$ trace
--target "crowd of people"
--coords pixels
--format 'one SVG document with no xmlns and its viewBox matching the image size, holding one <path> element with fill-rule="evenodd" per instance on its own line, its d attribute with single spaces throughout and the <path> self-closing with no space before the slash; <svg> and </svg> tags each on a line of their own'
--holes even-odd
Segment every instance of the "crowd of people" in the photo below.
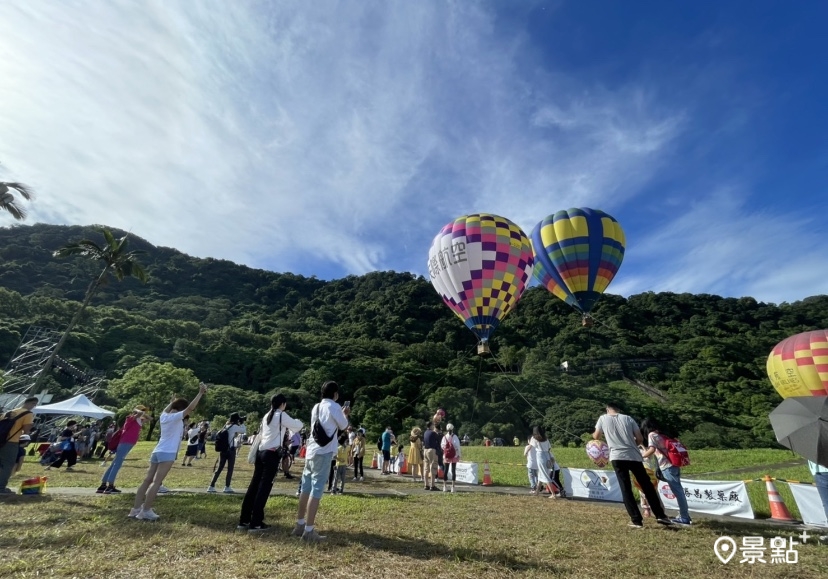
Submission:
<svg viewBox="0 0 828 579">
<path fill-rule="evenodd" d="M 327 539 L 316 530 L 316 515 L 325 490 L 333 494 L 344 494 L 347 480 L 364 481 L 364 457 L 370 452 L 364 429 L 350 425 L 350 402 L 339 405 L 339 385 L 330 380 L 321 386 L 321 401 L 312 408 L 309 426 L 287 414 L 287 399 L 280 393 L 272 397 L 268 410 L 254 434 L 248 437 L 244 417 L 234 412 L 218 432 L 211 432 L 208 422 L 188 422 L 208 386 L 201 384 L 193 401 L 174 396 L 159 417 L 160 437 L 150 456 L 150 464 L 127 517 L 152 521 L 160 519 L 153 506 L 157 494 L 166 490 L 163 481 L 177 460 L 182 440 L 187 441 L 182 466 L 192 466 L 193 460 L 206 456 L 206 441 L 213 438 L 218 456 L 207 491 L 216 492 L 215 485 L 224 471 L 224 493 L 234 493 L 231 484 L 236 458 L 245 442 L 251 443 L 247 459 L 255 467 L 241 506 L 237 529 L 257 533 L 271 528 L 265 521 L 265 506 L 279 471 L 291 479 L 290 468 L 300 449 L 304 451 L 304 465 L 298 488 L 299 506 L 292 534 L 309 543 Z M 662 426 L 653 418 L 645 419 L 640 426 L 611 402 L 596 423 L 592 438 L 605 440 L 632 528 L 644 528 L 644 518 L 651 515 L 662 525 L 692 525 L 681 479 L 681 469 L 670 462 Z M 423 429 L 414 427 L 408 437 L 408 448 L 399 443 L 391 427 L 387 427 L 376 442 L 376 455 L 381 476 L 406 473 L 428 491 L 454 492 L 463 445 L 452 423 L 443 424 L 446 414 L 439 409 Z M 73 467 L 80 456 L 102 456 L 101 467 L 112 461 L 104 473 L 97 493 L 121 493 L 114 484 L 124 461 L 137 442 L 143 425 L 150 417 L 147 407 L 136 406 L 118 429 L 113 423 L 101 434 L 99 424 L 79 424 L 72 419 L 53 437 L 58 456 L 48 462 L 47 468 Z M 559 468 L 544 428 L 536 425 L 524 448 L 530 493 L 538 496 L 546 492 L 550 498 L 566 498 Z M 37 405 L 37 398 L 30 398 L 6 416 L 14 421 L 7 443 L 0 448 L 0 493 L 12 493 L 7 486 L 9 477 L 19 468 L 33 427 L 32 409 Z M 668 518 L 657 492 L 655 474 L 668 484 L 678 503 L 679 517 Z M 827 486 L 828 469 L 814 464 L 812 470 L 822 497 Z M 633 493 L 633 483 L 640 490 L 640 506 Z"/>
</svg>

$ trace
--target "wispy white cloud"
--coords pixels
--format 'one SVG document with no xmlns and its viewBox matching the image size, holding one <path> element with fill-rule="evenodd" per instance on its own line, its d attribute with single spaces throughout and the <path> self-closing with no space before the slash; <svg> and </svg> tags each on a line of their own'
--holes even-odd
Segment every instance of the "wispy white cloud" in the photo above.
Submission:
<svg viewBox="0 0 828 579">
<path fill-rule="evenodd" d="M 584 205 L 628 211 L 649 181 L 672 161 L 671 148 L 693 122 L 687 109 L 659 98 L 658 86 L 633 80 L 613 91 L 552 70 L 527 65 L 531 51 L 526 37 L 497 35 L 494 15 L 478 4 L 350 3 L 322 2 L 300 7 L 267 3 L 70 2 L 2 4 L 0 14 L 0 157 L 12 177 L 35 185 L 40 193 L 32 219 L 58 223 L 103 223 L 129 229 L 155 243 L 177 247 L 195 255 L 223 257 L 274 269 L 326 274 L 301 268 L 309 255 L 315 269 L 359 273 L 381 267 L 422 273 L 429 238 L 447 221 L 467 211 L 489 211 L 509 216 L 527 230 L 555 209 Z M 750 295 L 777 302 L 828 292 L 828 258 L 822 254 L 818 229 L 803 215 L 752 210 L 744 187 L 719 187 L 714 194 L 690 201 L 678 190 L 661 197 L 660 228 L 633 230 L 624 267 L 610 290 L 624 295 L 649 290 Z"/>
<path fill-rule="evenodd" d="M 726 187 L 695 201 L 675 219 L 669 221 L 629 246 L 623 267 L 632 275 L 619 275 L 619 282 L 611 286 L 611 292 L 626 295 L 648 291 L 707 293 L 729 296 L 752 296 L 762 301 L 777 303 L 801 299 L 810 295 L 828 294 L 828 254 L 822 250 L 825 236 L 819 232 L 820 216 L 805 217 L 797 214 L 751 208 L 743 190 L 738 187 Z"/>
<path fill-rule="evenodd" d="M 345 2 L 282 3 L 260 2 L 123 2 L 4 3 L 0 10 L 0 159 L 13 176 L 36 186 L 40 194 L 32 219 L 56 223 L 103 223 L 131 230 L 157 244 L 173 246 L 195 255 L 221 257 L 278 270 L 299 271 L 307 255 L 321 269 L 327 259 L 343 272 L 359 273 L 378 268 L 423 272 L 429 240 L 446 221 L 466 212 L 485 211 L 507 215 L 528 230 L 547 213 L 570 206 L 593 205 L 610 210 L 636 195 L 658 169 L 687 122 L 685 110 L 659 102 L 653 87 L 632 81 L 620 89 L 611 90 L 526 63 L 531 50 L 521 33 L 506 37 L 495 29 L 495 16 L 479 3 Z"/>
</svg>

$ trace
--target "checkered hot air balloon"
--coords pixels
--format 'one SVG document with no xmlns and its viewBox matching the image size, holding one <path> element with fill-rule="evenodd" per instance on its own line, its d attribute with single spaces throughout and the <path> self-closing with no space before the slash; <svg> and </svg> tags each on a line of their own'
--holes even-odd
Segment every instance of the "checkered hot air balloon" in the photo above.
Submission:
<svg viewBox="0 0 828 579">
<path fill-rule="evenodd" d="M 557 297 L 579 310 L 584 317 L 584 325 L 590 325 L 589 313 L 615 276 L 622 262 L 625 250 L 625 235 L 619 223 L 612 217 L 602 211 L 586 208 L 577 208 L 557 212 L 548 216 L 536 225 L 531 234 L 531 239 L 535 260 L 534 277 L 546 288 Z"/>
<path fill-rule="evenodd" d="M 828 396 L 828 330 L 818 330 L 798 334 L 783 340 L 774 347 L 767 360 L 767 372 L 771 382 L 782 398 L 806 396 Z"/>
<path fill-rule="evenodd" d="M 534 263 L 531 245 L 527 236 L 518 226 L 506 218 L 489 214 L 472 214 L 459 217 L 442 228 L 434 239 L 429 252 L 428 265 L 431 282 L 446 304 L 485 345 L 492 333 L 507 314 L 513 309 L 526 288 L 532 273 Z"/>
</svg>

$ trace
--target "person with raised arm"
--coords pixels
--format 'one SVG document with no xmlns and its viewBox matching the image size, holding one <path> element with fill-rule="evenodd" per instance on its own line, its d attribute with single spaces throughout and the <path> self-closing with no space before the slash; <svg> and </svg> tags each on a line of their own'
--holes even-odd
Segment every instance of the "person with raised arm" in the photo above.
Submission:
<svg viewBox="0 0 828 579">
<path fill-rule="evenodd" d="M 178 397 L 174 394 L 170 403 L 163 411 L 159 419 L 161 432 L 158 443 L 150 456 L 150 466 L 144 480 L 137 490 L 134 505 L 129 513 L 128 517 L 142 520 L 155 521 L 161 517 L 153 511 L 153 503 L 168 472 L 177 459 L 177 454 L 184 431 L 184 418 L 192 413 L 207 389 L 207 385 L 202 382 L 199 386 L 199 392 L 189 404 L 186 399 Z"/>
</svg>

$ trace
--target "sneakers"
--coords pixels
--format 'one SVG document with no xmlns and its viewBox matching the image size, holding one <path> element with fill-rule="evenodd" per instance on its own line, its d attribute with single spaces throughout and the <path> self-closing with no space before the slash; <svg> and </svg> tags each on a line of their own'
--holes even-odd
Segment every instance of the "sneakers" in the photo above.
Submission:
<svg viewBox="0 0 828 579">
<path fill-rule="evenodd" d="M 668 526 L 672 525 L 673 521 L 671 519 L 667 518 L 658 518 L 657 521 L 658 523 L 663 525 Z"/>
<path fill-rule="evenodd" d="M 672 523 L 674 524 L 688 526 L 692 525 L 692 521 L 687 518 L 677 517 L 671 519 Z"/>
<path fill-rule="evenodd" d="M 142 507 L 138 507 L 140 508 L 132 508 L 128 514 L 128 518 L 136 518 L 142 511 Z"/>
<path fill-rule="evenodd" d="M 639 529 L 643 529 L 644 527 L 645 526 L 641 523 L 630 522 L 627 526 L 632 528 Z"/>
<path fill-rule="evenodd" d="M 360 480 L 356 476 L 352 478 L 352 481 L 356 481 Z"/>
<path fill-rule="evenodd" d="M 296 478 L 292 475 L 288 473 L 289 474 L 285 474 L 284 478 L 287 479 L 292 479 Z"/>
<path fill-rule="evenodd" d="M 248 532 L 251 533 L 255 533 L 264 532 L 270 529 L 271 525 L 266 524 L 262 523 L 263 524 L 253 527 L 249 527 Z"/>
<path fill-rule="evenodd" d="M 112 485 L 110 485 L 104 490 L 104 494 L 118 494 L 123 492 Z"/>
<path fill-rule="evenodd" d="M 74 471 L 74 467 L 70 466 L 67 466 L 66 469 L 67 472 L 72 472 Z"/>
<path fill-rule="evenodd" d="M 230 494 L 234 494 L 235 492 L 231 487 L 227 486 L 226 486 L 223 491 L 223 493 Z"/>
<path fill-rule="evenodd" d="M 237 525 L 236 530 L 239 531 L 248 531 L 250 527 L 250 525 L 246 523 L 241 523 Z"/>
<path fill-rule="evenodd" d="M 305 529 L 305 524 L 296 523 L 292 531 L 291 532 L 291 536 L 298 537 L 302 537 L 304 533 Z"/>
<path fill-rule="evenodd" d="M 170 492 L 170 490 L 166 487 L 163 485 L 161 485 L 158 490 L 157 492 L 161 494 L 165 494 Z"/>
<path fill-rule="evenodd" d="M 109 486 L 105 483 L 103 483 L 97 488 L 96 493 L 99 494 L 103 494 L 106 490 L 108 487 Z"/>
<path fill-rule="evenodd" d="M 364 476 L 361 476 L 359 479 L 360 482 L 363 482 L 364 480 Z"/>
<path fill-rule="evenodd" d="M 153 509 L 148 510 L 143 510 L 137 514 L 136 519 L 141 520 L 152 521 L 156 521 L 161 517 L 155 513 Z"/>
<path fill-rule="evenodd" d="M 322 542 L 327 540 L 326 536 L 319 535 L 315 528 L 314 530 L 304 532 L 301 537 L 302 541 L 310 543 L 317 543 Z"/>
<path fill-rule="evenodd" d="M 216 490 L 214 486 L 210 486 L 207 488 L 207 492 L 210 493 L 216 493 Z"/>
</svg>

